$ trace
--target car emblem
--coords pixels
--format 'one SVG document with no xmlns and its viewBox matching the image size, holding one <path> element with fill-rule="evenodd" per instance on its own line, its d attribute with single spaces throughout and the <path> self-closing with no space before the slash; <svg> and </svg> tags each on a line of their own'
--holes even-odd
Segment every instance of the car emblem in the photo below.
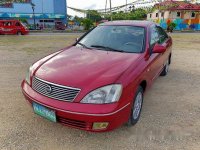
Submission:
<svg viewBox="0 0 200 150">
<path fill-rule="evenodd" d="M 50 85 L 47 85 L 46 87 L 46 91 L 49 95 L 52 91 L 52 89 Z"/>
</svg>

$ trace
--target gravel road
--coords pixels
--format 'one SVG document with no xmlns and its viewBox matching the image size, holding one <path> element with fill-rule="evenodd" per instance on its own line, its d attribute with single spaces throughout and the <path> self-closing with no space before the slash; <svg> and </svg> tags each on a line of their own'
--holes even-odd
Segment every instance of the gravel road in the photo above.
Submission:
<svg viewBox="0 0 200 150">
<path fill-rule="evenodd" d="M 141 119 L 137 125 L 133 127 L 122 126 L 121 128 L 107 133 L 91 133 L 70 128 L 57 124 L 53 123 L 34 114 L 31 108 L 25 100 L 21 93 L 20 83 L 25 76 L 28 66 L 35 61 L 48 54 L 71 43 L 75 37 L 63 36 L 50 37 L 46 36 L 42 37 L 33 36 L 29 37 L 16 37 L 6 36 L 0 37 L 0 126 L 0 150 L 12 150 L 47 150 L 52 149 L 79 150 L 131 150 L 135 149 L 140 150 L 200 150 L 200 39 L 200 34 L 173 34 L 174 43 L 173 60 L 168 77 L 159 77 L 149 91 L 145 95 L 145 99 Z M 65 40 L 70 42 L 66 44 Z M 44 44 L 43 42 L 49 43 Z"/>
</svg>

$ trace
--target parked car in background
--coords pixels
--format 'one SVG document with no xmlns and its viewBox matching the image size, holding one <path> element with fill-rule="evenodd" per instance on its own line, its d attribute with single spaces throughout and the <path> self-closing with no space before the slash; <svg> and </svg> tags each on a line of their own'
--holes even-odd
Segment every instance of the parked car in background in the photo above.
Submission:
<svg viewBox="0 0 200 150">
<path fill-rule="evenodd" d="M 24 24 L 17 20 L 0 20 L 0 34 L 7 35 L 25 35 L 29 33 L 29 30 L 28 29 Z"/>
<path fill-rule="evenodd" d="M 55 29 L 58 30 L 65 30 L 66 28 L 66 27 L 61 21 L 57 21 L 56 23 L 55 21 Z"/>
<path fill-rule="evenodd" d="M 25 79 L 21 84 L 23 93 L 25 97 L 30 103 L 35 113 L 54 122 L 58 122 L 64 125 L 84 130 L 98 132 L 110 131 L 126 123 L 129 125 L 135 125 L 139 120 L 142 108 L 144 92 L 148 89 L 159 75 L 163 76 L 167 75 L 171 61 L 172 51 L 172 40 L 161 27 L 152 22 L 144 21 L 114 21 L 101 24 L 82 36 L 75 44 L 50 55 L 40 60 L 31 66 Z"/>
</svg>

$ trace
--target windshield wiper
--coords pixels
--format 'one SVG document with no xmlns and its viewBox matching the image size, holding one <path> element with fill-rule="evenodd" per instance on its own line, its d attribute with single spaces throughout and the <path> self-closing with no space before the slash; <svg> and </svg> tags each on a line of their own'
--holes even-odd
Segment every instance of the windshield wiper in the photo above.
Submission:
<svg viewBox="0 0 200 150">
<path fill-rule="evenodd" d="M 91 48 L 86 46 L 86 45 L 79 42 L 80 43 L 76 43 L 80 45 L 84 48 L 91 49 Z"/>
<path fill-rule="evenodd" d="M 91 45 L 91 47 L 104 49 L 110 51 L 124 52 L 126 51 L 115 49 L 110 47 L 98 45 Z"/>
</svg>

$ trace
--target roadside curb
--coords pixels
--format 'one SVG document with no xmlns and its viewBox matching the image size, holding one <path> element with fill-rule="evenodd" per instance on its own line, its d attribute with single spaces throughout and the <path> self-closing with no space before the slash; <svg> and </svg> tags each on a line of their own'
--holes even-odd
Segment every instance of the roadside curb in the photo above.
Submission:
<svg viewBox="0 0 200 150">
<path fill-rule="evenodd" d="M 62 31 L 58 30 L 31 30 L 28 32 L 33 33 L 85 33 L 86 31 L 85 30 L 81 31 L 75 31 L 61 30 Z"/>
</svg>

